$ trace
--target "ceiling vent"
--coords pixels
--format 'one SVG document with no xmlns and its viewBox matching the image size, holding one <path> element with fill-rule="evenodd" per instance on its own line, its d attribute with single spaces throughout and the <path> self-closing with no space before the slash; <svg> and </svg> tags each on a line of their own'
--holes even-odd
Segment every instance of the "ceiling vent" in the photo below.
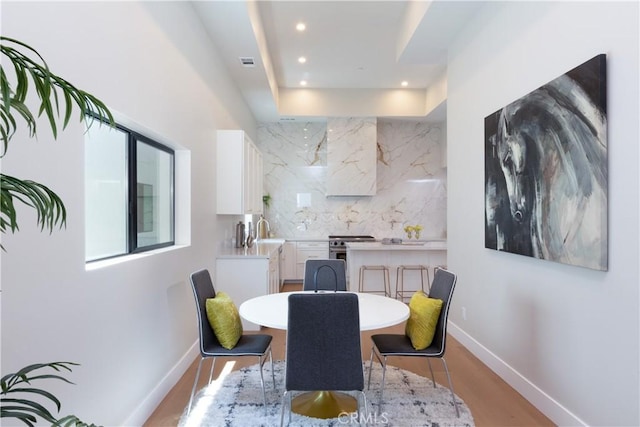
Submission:
<svg viewBox="0 0 640 427">
<path fill-rule="evenodd" d="M 241 57 L 239 58 L 242 65 L 242 66 L 251 68 L 254 67 L 255 67 L 255 61 L 253 57 Z"/>
</svg>

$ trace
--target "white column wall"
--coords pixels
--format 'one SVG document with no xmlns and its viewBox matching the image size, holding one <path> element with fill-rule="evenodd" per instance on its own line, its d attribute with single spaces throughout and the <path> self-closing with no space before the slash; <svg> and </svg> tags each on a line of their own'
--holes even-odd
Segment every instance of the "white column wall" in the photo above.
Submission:
<svg viewBox="0 0 640 427">
<path fill-rule="evenodd" d="M 90 271 L 84 269 L 84 166 L 83 131 L 74 114 L 73 124 L 53 142 L 47 124 L 41 121 L 38 140 L 28 140 L 24 131 L 14 137 L 2 162 L 2 172 L 46 183 L 61 196 L 68 210 L 68 227 L 50 234 L 38 230 L 32 210 L 19 209 L 20 232 L 3 236 L 2 243 L 8 252 L 1 253 L 2 269 L 2 374 L 12 372 L 30 363 L 63 360 L 81 363 L 68 377 L 77 385 L 50 383 L 49 388 L 62 400 L 62 414 L 76 414 L 83 420 L 106 426 L 141 425 L 196 354 L 197 329 L 193 297 L 188 280 L 189 273 L 200 268 L 214 269 L 216 252 L 224 239 L 230 238 L 235 218 L 215 216 L 215 135 L 218 128 L 242 128 L 254 136 L 257 125 L 227 73 L 189 2 L 2 2 L 2 35 L 17 38 L 35 47 L 46 59 L 53 71 L 100 98 L 131 126 L 137 124 L 178 149 L 177 198 L 181 213 L 178 222 L 187 235 L 177 238 L 185 247 Z"/>
<path fill-rule="evenodd" d="M 563 425 L 639 425 L 639 207 L 639 136 L 638 55 L 639 51 L 638 2 L 495 2 L 486 4 L 460 36 L 450 54 L 448 72 L 448 267 L 460 275 L 450 315 L 455 335 L 557 423 Z M 609 272 L 602 272 L 484 249 L 484 117 L 600 53 L 607 53 L 609 189 Z M 462 318 L 462 307 L 466 307 L 467 319 Z"/>
</svg>

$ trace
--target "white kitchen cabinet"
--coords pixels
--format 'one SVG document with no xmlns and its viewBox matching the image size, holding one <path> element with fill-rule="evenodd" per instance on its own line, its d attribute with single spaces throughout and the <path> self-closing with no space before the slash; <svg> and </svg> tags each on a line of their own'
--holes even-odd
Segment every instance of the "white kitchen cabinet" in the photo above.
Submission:
<svg viewBox="0 0 640 427">
<path fill-rule="evenodd" d="M 282 261 L 282 268 L 280 272 L 282 281 L 291 280 L 296 280 L 296 242 L 285 242 L 283 246 L 283 250 L 281 255 Z"/>
<path fill-rule="evenodd" d="M 271 293 L 279 293 L 279 250 L 273 250 L 268 257 L 253 257 L 217 258 L 216 263 L 216 276 L 214 284 L 216 291 L 222 291 L 228 294 L 238 308 L 246 300 Z M 253 331 L 260 330 L 260 326 L 242 319 L 243 329 Z"/>
<path fill-rule="evenodd" d="M 243 130 L 217 130 L 216 171 L 217 213 L 237 215 L 248 214 L 262 214 L 263 173 L 262 156 Z"/>
<path fill-rule="evenodd" d="M 316 242 L 296 242 L 296 273 L 295 280 L 303 280 L 304 274 L 305 263 L 307 259 L 327 259 L 329 255 L 328 242 L 324 241 L 320 241 Z"/>
<path fill-rule="evenodd" d="M 216 291 L 222 291 L 228 294 L 238 308 L 245 301 L 255 297 L 265 295 L 269 293 L 269 258 L 221 258 L 216 260 L 216 280 L 214 284 Z M 259 330 L 260 327 L 243 319 L 242 322 L 244 330 Z"/>
<path fill-rule="evenodd" d="M 275 251 L 269 259 L 269 271 L 268 275 L 269 285 L 269 293 L 278 293 L 280 290 L 280 262 L 279 251 Z"/>
</svg>

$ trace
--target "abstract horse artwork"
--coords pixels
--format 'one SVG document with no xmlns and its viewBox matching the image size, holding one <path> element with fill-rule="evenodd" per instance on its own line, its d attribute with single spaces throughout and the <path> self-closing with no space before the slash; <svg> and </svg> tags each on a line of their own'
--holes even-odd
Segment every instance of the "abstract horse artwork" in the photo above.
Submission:
<svg viewBox="0 0 640 427">
<path fill-rule="evenodd" d="M 485 247 L 557 262 L 606 271 L 608 267 L 607 238 L 607 179 L 606 96 L 606 55 L 597 56 L 492 114 L 485 119 Z"/>
</svg>

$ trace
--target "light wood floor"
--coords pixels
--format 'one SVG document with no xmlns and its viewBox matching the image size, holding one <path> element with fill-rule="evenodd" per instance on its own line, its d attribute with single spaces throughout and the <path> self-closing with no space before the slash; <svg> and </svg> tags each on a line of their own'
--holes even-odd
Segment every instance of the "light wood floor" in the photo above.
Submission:
<svg viewBox="0 0 640 427">
<path fill-rule="evenodd" d="M 445 355 L 453 383 L 454 391 L 469 407 L 473 416 L 476 426 L 554 426 L 552 422 L 482 363 L 453 338 L 449 335 Z M 176 426 L 181 415 L 188 403 L 199 358 L 198 357 L 145 423 L 144 427 Z M 430 378 L 427 364 L 422 358 L 391 358 L 389 364 L 411 371 L 425 377 Z M 260 332 L 273 335 L 272 349 L 274 360 L 284 360 L 285 344 L 285 331 L 266 328 Z M 362 333 L 363 358 L 369 361 L 371 346 L 370 336 L 374 333 L 404 333 L 404 325 Z M 446 375 L 440 361 L 434 359 L 432 363 L 437 383 L 447 386 Z M 235 360 L 234 370 L 257 363 L 255 358 L 240 358 Z M 209 365 L 208 361 L 203 364 L 198 388 L 204 387 L 208 379 Z M 219 357 L 214 374 L 214 380 L 218 376 L 226 360 Z M 287 284 L 282 291 L 292 291 L 301 287 Z"/>
</svg>

